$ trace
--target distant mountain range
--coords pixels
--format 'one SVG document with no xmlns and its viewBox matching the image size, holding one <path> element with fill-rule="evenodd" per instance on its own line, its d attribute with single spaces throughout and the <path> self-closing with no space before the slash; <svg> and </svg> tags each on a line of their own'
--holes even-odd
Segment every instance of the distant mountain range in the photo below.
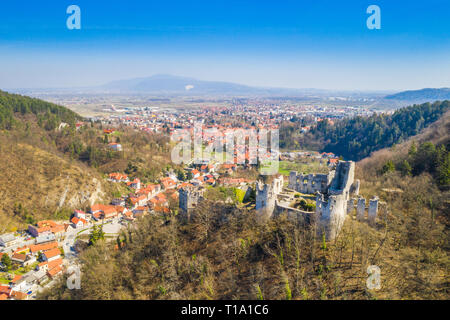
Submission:
<svg viewBox="0 0 450 320">
<path fill-rule="evenodd" d="M 390 95 L 386 95 L 385 99 L 390 100 L 410 101 L 419 102 L 423 102 L 441 100 L 450 100 L 450 88 L 425 88 L 420 90 L 413 90 L 405 91 Z"/>
<path fill-rule="evenodd" d="M 186 77 L 163 74 L 158 74 L 149 77 L 115 81 L 90 89 L 104 92 L 130 94 L 134 93 L 142 94 L 163 95 L 194 96 L 239 96 L 288 97 L 308 99 L 313 98 L 336 97 L 351 97 L 357 99 L 369 97 L 382 98 L 388 92 L 369 92 L 355 91 L 333 90 L 306 88 L 297 89 L 291 88 L 257 87 L 228 82 L 218 81 L 207 81 Z"/>
<path fill-rule="evenodd" d="M 139 93 L 165 95 L 185 95 L 189 96 L 218 95 L 269 95 L 292 96 L 305 96 L 305 90 L 280 88 L 271 88 L 255 87 L 228 82 L 216 81 L 205 81 L 187 77 L 176 76 L 164 74 L 158 74 L 149 77 L 115 81 L 106 84 L 95 89 L 117 93 Z"/>
</svg>

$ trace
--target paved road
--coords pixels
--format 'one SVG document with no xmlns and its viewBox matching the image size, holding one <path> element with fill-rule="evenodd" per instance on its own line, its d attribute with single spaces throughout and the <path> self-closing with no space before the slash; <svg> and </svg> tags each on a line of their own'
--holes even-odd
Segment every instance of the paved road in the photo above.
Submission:
<svg viewBox="0 0 450 320">
<path fill-rule="evenodd" d="M 71 250 L 75 243 L 77 237 L 82 234 L 89 234 L 93 224 L 92 224 L 87 227 L 81 228 L 76 229 L 71 226 L 69 226 L 66 232 L 65 237 L 63 244 L 63 248 L 65 253 L 65 258 L 70 260 L 75 258 L 76 256 L 75 252 Z M 103 224 L 103 231 L 107 234 L 111 235 L 112 234 L 117 234 L 121 231 L 119 230 L 125 226 L 120 224 L 118 219 L 113 220 Z M 103 222 L 96 222 L 95 225 L 101 225 Z"/>
</svg>

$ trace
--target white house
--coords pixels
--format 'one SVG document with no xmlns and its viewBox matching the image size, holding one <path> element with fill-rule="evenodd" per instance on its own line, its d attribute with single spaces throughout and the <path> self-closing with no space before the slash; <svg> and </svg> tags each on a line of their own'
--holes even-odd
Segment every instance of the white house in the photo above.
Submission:
<svg viewBox="0 0 450 320">
<path fill-rule="evenodd" d="M 0 236 L 0 245 L 6 247 L 12 246 L 12 245 L 16 244 L 17 240 L 13 233 L 8 233 L 10 234 L 4 234 Z"/>
<path fill-rule="evenodd" d="M 40 235 L 35 239 L 35 244 L 40 244 L 48 242 L 55 241 L 56 239 L 55 235 L 52 233 L 48 232 Z"/>
<path fill-rule="evenodd" d="M 21 292 L 25 293 L 31 290 L 32 287 L 32 283 L 29 282 L 29 278 L 30 277 L 24 276 L 18 280 L 13 284 L 10 287 L 12 290 Z"/>
<path fill-rule="evenodd" d="M 74 212 L 74 216 L 80 219 L 84 219 L 85 220 L 87 219 L 87 215 L 84 211 L 80 210 L 75 210 Z"/>
<path fill-rule="evenodd" d="M 127 182 L 127 186 L 131 188 L 137 189 L 141 189 L 141 183 L 139 178 L 135 178 L 133 181 Z"/>
<path fill-rule="evenodd" d="M 75 228 L 81 228 L 87 225 L 88 224 L 86 220 L 82 218 L 74 217 L 71 220 L 72 226 Z"/>
</svg>

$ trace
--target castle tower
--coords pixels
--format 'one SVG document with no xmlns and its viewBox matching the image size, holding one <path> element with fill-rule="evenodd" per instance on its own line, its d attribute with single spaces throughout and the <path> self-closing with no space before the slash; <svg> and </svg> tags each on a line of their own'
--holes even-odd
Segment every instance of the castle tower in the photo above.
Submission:
<svg viewBox="0 0 450 320">
<path fill-rule="evenodd" d="M 346 216 L 346 203 L 345 199 L 341 196 L 336 195 L 332 195 L 328 197 L 328 202 L 322 202 L 322 215 L 320 218 L 320 222 L 318 231 L 320 233 L 324 232 L 326 240 L 332 240 L 336 238 L 345 220 Z"/>
<path fill-rule="evenodd" d="M 185 218 L 189 219 L 189 216 L 190 210 L 194 209 L 197 205 L 199 201 L 203 200 L 203 189 L 200 189 L 196 190 L 191 187 L 187 187 L 189 188 L 181 188 L 179 191 L 179 200 L 180 216 L 187 217 Z"/>
<path fill-rule="evenodd" d="M 256 185 L 256 204 L 255 208 L 259 215 L 263 217 L 271 217 L 274 211 L 275 205 L 276 195 L 273 188 L 273 185 L 265 184 L 257 180 Z"/>
<path fill-rule="evenodd" d="M 272 185 L 273 185 L 273 188 L 275 195 L 282 193 L 284 184 L 284 179 L 283 175 L 279 175 L 278 177 L 274 178 Z"/>
</svg>

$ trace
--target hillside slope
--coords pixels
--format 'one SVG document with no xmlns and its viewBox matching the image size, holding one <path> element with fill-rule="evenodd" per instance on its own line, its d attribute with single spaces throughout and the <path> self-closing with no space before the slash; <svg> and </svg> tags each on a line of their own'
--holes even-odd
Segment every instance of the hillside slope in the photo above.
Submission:
<svg viewBox="0 0 450 320">
<path fill-rule="evenodd" d="M 418 90 L 413 90 L 405 91 L 390 95 L 386 96 L 385 99 L 392 100 L 410 101 L 419 102 L 431 101 L 440 100 L 450 100 L 450 88 L 425 88 Z"/>
<path fill-rule="evenodd" d="M 0 91 L 0 169 L 2 173 L 0 177 L 0 233 L 32 223 L 42 218 L 67 219 L 73 208 L 83 208 L 91 203 L 109 199 L 115 187 L 106 182 L 98 172 L 76 160 L 72 160 L 61 152 L 58 147 L 62 138 L 70 136 L 75 130 L 75 121 L 80 120 L 80 116 L 66 108 L 39 100 L 17 95 L 13 95 Z M 64 130 L 57 130 L 61 123 L 69 124 Z"/>
<path fill-rule="evenodd" d="M 16 226 L 27 223 L 32 223 L 40 219 L 49 218 L 67 218 L 67 209 L 83 208 L 90 204 L 103 200 L 108 197 L 107 187 L 99 175 L 85 167 L 80 166 L 67 160 L 43 150 L 26 144 L 19 144 L 14 146 L 2 144 L 0 156 L 0 169 L 3 173 L 0 177 L 0 196 L 2 200 L 0 204 L 0 219 L 2 227 L 11 225 Z"/>
</svg>

